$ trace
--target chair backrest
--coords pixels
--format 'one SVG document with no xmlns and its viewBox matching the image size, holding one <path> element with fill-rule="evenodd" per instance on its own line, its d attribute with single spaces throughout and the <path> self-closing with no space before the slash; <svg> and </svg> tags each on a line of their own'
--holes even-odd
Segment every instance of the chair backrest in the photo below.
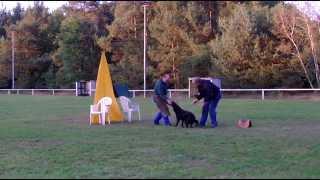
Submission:
<svg viewBox="0 0 320 180">
<path fill-rule="evenodd" d="M 90 107 L 90 111 L 93 112 L 98 112 L 99 110 L 99 108 L 98 104 L 94 104 L 96 105 L 91 105 Z"/>
<path fill-rule="evenodd" d="M 112 103 L 112 99 L 109 97 L 104 97 L 100 99 L 98 103 L 98 105 L 99 103 L 102 111 L 107 111 L 109 107 Z"/>
<path fill-rule="evenodd" d="M 128 110 L 129 112 L 130 106 L 129 105 L 131 101 L 130 100 L 130 99 L 124 96 L 121 96 L 119 97 L 121 105 L 123 109 L 123 111 L 127 112 Z"/>
<path fill-rule="evenodd" d="M 130 98 L 132 98 L 132 94 L 129 90 L 129 88 L 128 84 L 115 84 L 114 89 L 115 89 L 115 93 L 118 95 L 115 97 L 119 98 L 117 97 L 124 96 Z"/>
</svg>

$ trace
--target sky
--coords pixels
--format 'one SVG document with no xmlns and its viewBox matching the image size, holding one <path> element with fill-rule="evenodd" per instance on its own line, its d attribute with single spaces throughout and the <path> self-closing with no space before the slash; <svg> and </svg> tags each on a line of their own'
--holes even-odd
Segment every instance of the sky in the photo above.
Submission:
<svg viewBox="0 0 320 180">
<path fill-rule="evenodd" d="M 12 10 L 15 6 L 16 8 L 17 3 L 19 2 L 24 9 L 25 9 L 30 6 L 33 6 L 34 2 L 35 1 L 0 1 L 0 7 L 6 7 L 7 10 Z M 49 8 L 50 11 L 52 11 L 65 4 L 67 4 L 68 1 L 43 1 L 45 6 Z"/>
<path fill-rule="evenodd" d="M 296 5 L 298 8 L 298 9 L 307 14 L 312 18 L 316 17 L 316 16 L 320 15 L 320 1 L 286 1 L 287 3 L 291 3 Z M 306 7 L 309 5 L 310 5 L 311 9 L 310 10 Z"/>
<path fill-rule="evenodd" d="M 33 6 L 33 3 L 34 1 L 0 1 L 0 8 L 2 7 L 6 7 L 6 9 L 10 10 L 14 8 L 18 2 L 20 2 L 20 3 L 23 8 L 27 8 L 29 6 Z M 313 9 L 313 14 L 318 13 L 316 14 L 320 14 L 320 1 L 286 1 L 287 3 L 291 3 L 297 5 L 299 9 L 302 9 L 306 3 L 310 3 Z M 68 1 L 43 1 L 45 6 L 49 8 L 50 11 L 52 11 L 59 7 L 60 7 L 65 4 L 67 4 Z"/>
</svg>

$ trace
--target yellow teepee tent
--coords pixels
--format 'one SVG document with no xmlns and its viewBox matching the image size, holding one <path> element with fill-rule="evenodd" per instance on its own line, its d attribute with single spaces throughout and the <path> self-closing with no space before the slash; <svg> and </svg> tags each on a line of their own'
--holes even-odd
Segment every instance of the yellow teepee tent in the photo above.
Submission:
<svg viewBox="0 0 320 180">
<path fill-rule="evenodd" d="M 97 77 L 96 86 L 96 90 L 95 94 L 94 103 L 95 104 L 102 98 L 107 96 L 112 98 L 112 104 L 109 113 L 109 115 L 111 122 L 119 122 L 123 120 L 124 118 L 122 113 L 117 102 L 114 94 L 112 82 L 110 74 L 109 68 L 105 54 L 105 52 L 102 52 L 100 60 L 100 63 Z M 93 118 L 93 124 L 98 124 L 99 120 L 98 115 L 94 115 Z"/>
</svg>

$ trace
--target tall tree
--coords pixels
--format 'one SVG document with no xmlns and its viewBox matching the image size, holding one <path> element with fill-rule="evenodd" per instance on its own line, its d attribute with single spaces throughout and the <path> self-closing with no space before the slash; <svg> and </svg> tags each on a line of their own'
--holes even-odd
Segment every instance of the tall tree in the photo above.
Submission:
<svg viewBox="0 0 320 180">
<path fill-rule="evenodd" d="M 9 80 L 11 71 L 10 72 L 11 67 L 11 63 L 10 65 L 11 59 L 11 51 L 10 42 L 8 42 L 8 40 L 3 37 L 1 37 L 0 40 L 0 88 L 11 88 L 11 85 Z"/>
<path fill-rule="evenodd" d="M 55 62 L 59 69 L 57 80 L 58 84 L 64 87 L 68 87 L 73 86 L 74 81 L 83 80 L 88 80 L 95 79 L 96 76 L 99 58 L 99 48 L 95 40 L 95 37 L 91 35 L 96 34 L 94 26 L 91 22 L 85 21 L 75 17 L 67 17 L 62 23 L 59 36 L 58 37 L 59 43 L 59 47 L 55 55 Z"/>
<path fill-rule="evenodd" d="M 307 44 L 307 37 L 306 32 L 304 29 L 304 23 L 299 11 L 297 9 L 290 5 L 286 5 L 286 8 L 282 6 L 278 6 L 278 8 L 276 12 L 276 17 L 280 19 L 278 21 L 282 31 L 281 31 L 284 36 L 291 42 L 294 49 L 294 54 L 299 62 L 310 87 L 314 88 L 310 75 L 306 66 L 306 59 L 308 59 L 303 56 L 303 52 L 309 47 L 303 48 L 302 44 Z"/>
<path fill-rule="evenodd" d="M 22 19 L 24 15 L 23 16 L 24 12 L 24 9 L 22 8 L 20 3 L 17 3 L 17 5 L 14 9 L 13 7 L 13 11 L 12 9 L 13 13 L 11 17 L 11 21 L 14 25 L 15 24 Z"/>
<path fill-rule="evenodd" d="M 143 19 L 142 2 L 116 2 L 114 9 L 114 16 L 115 18 L 111 25 L 107 26 L 108 36 L 101 37 L 99 40 L 99 44 L 102 49 L 108 52 L 112 53 L 111 60 L 116 63 L 113 63 L 110 67 L 115 82 L 128 83 L 130 87 L 135 88 L 143 88 L 143 68 L 140 66 L 143 62 Z M 136 76 L 132 76 L 133 73 Z"/>
<path fill-rule="evenodd" d="M 262 88 L 275 86 L 279 80 L 274 74 L 277 70 L 285 67 L 289 62 L 281 61 L 281 56 L 276 54 L 276 49 L 278 46 L 278 40 L 272 32 L 273 25 L 272 16 L 268 7 L 262 6 L 258 3 L 253 3 L 255 2 L 238 5 L 234 8 L 231 15 L 220 19 L 220 26 L 222 34 L 219 38 L 210 42 L 211 52 L 212 50 L 213 63 L 219 70 L 227 85 L 233 87 L 240 87 L 244 88 L 253 87 L 258 87 Z"/>
</svg>

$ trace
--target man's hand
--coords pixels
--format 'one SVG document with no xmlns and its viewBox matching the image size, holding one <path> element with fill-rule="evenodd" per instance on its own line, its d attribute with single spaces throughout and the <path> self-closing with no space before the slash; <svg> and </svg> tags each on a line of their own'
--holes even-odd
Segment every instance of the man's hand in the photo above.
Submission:
<svg viewBox="0 0 320 180">
<path fill-rule="evenodd" d="M 192 104 L 194 104 L 198 102 L 198 100 L 196 99 L 192 101 Z"/>
<path fill-rule="evenodd" d="M 167 99 L 167 102 L 170 106 L 172 104 L 172 100 L 171 99 Z"/>
</svg>

